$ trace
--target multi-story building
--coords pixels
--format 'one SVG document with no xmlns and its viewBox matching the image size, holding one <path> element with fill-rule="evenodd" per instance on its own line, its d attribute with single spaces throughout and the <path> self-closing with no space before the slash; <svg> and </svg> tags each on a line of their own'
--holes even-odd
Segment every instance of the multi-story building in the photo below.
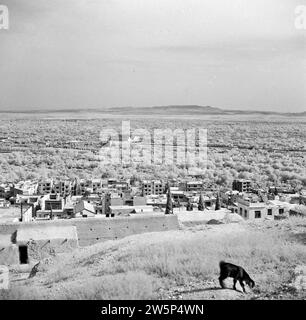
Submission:
<svg viewBox="0 0 306 320">
<path fill-rule="evenodd" d="M 92 188 L 94 193 L 98 192 L 98 189 L 99 191 L 102 187 L 102 180 L 100 179 L 93 179 L 92 182 Z"/>
<path fill-rule="evenodd" d="M 109 179 L 107 181 L 107 188 L 124 192 L 125 191 L 129 190 L 130 186 L 129 181 L 125 180 Z"/>
<path fill-rule="evenodd" d="M 281 193 L 286 194 L 294 194 L 296 191 L 293 187 L 287 184 L 283 184 L 279 186 L 273 186 L 269 187 L 269 191 L 270 193 L 279 194 Z"/>
<path fill-rule="evenodd" d="M 201 181 L 188 181 L 186 184 L 186 190 L 187 192 L 191 192 L 196 191 L 194 192 L 199 192 L 203 190 L 203 182 Z"/>
<path fill-rule="evenodd" d="M 81 194 L 84 195 L 87 190 L 90 189 L 92 190 L 92 182 L 91 180 L 87 180 L 81 179 L 79 183 L 79 186 Z"/>
<path fill-rule="evenodd" d="M 38 182 L 37 193 L 40 194 L 45 195 L 43 194 L 48 194 L 52 192 L 53 185 L 53 181 L 52 179 L 48 179 L 48 180 Z"/>
<path fill-rule="evenodd" d="M 240 192 L 244 192 L 248 193 L 251 192 L 251 181 L 249 180 L 244 179 L 240 179 L 238 180 L 234 180 L 232 185 L 232 189 Z"/>
<path fill-rule="evenodd" d="M 143 196 L 150 195 L 152 195 L 153 194 L 152 181 L 148 181 L 146 180 L 142 182 L 142 192 Z"/>
<path fill-rule="evenodd" d="M 184 182 L 180 182 L 178 185 L 179 190 L 189 192 L 199 192 L 203 191 L 203 187 L 204 187 L 203 181 L 182 181 Z"/>
<path fill-rule="evenodd" d="M 160 195 L 164 193 L 165 193 L 165 186 L 162 181 L 158 180 L 155 180 L 151 181 L 143 181 L 142 184 L 142 194 L 143 196 L 150 195 Z"/>
<path fill-rule="evenodd" d="M 160 195 L 164 193 L 165 193 L 165 187 L 163 183 L 159 180 L 154 180 L 153 183 L 153 190 L 154 194 L 159 195 Z"/>
<path fill-rule="evenodd" d="M 61 195 L 63 196 L 67 196 L 71 194 L 72 188 L 72 182 L 67 180 L 68 181 L 59 181 L 55 183 L 54 184 L 53 189 L 56 193 Z"/>
<path fill-rule="evenodd" d="M 129 185 L 128 182 L 124 181 L 120 181 L 122 182 L 118 182 L 115 186 L 115 188 L 119 191 L 123 192 L 128 190 L 129 189 Z"/>
<path fill-rule="evenodd" d="M 62 184 L 61 189 L 63 197 L 64 196 L 72 195 L 71 194 L 71 190 L 72 182 L 70 181 L 64 181 Z"/>
</svg>

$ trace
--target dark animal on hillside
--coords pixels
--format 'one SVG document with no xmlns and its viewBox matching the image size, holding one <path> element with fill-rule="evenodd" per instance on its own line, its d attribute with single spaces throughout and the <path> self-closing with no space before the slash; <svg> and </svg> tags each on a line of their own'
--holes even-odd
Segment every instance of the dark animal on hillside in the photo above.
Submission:
<svg viewBox="0 0 306 320">
<path fill-rule="evenodd" d="M 40 264 L 40 262 L 36 263 L 38 264 L 35 264 L 30 273 L 28 278 L 33 278 L 36 274 L 38 272 L 38 268 Z"/>
<path fill-rule="evenodd" d="M 245 289 L 244 282 L 251 288 L 255 287 L 255 282 L 254 282 L 246 271 L 240 266 L 239 266 L 229 263 L 222 261 L 221 260 L 219 264 L 220 268 L 220 272 L 219 281 L 222 288 L 226 288 L 223 281 L 228 277 L 234 278 L 233 279 L 233 289 L 236 290 L 236 284 L 238 280 L 245 294 Z"/>
</svg>

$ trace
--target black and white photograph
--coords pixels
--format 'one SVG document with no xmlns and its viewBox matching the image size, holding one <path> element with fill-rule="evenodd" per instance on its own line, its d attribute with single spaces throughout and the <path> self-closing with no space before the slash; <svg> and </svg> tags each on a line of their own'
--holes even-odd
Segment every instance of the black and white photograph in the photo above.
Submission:
<svg viewBox="0 0 306 320">
<path fill-rule="evenodd" d="M 0 306 L 8 300 L 87 300 L 110 301 L 100 305 L 98 320 L 113 317 L 134 318 L 140 315 L 202 316 L 205 320 L 205 302 L 248 303 L 252 300 L 306 300 L 306 0 L 0 0 Z M 155 301 L 141 310 L 122 301 Z"/>
</svg>

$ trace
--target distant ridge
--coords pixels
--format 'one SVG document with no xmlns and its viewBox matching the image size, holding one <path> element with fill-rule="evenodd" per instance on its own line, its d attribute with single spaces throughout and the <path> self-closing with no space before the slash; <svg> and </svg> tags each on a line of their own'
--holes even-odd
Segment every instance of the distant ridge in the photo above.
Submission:
<svg viewBox="0 0 306 320">
<path fill-rule="evenodd" d="M 14 111 L 12 110 L 0 111 L 0 113 L 24 113 L 29 114 L 33 113 L 38 114 L 61 113 L 85 113 L 92 112 L 104 114 L 136 115 L 183 115 L 250 115 L 254 114 L 263 115 L 277 115 L 291 117 L 306 117 L 306 111 L 298 113 L 289 113 L 270 111 L 243 110 L 235 109 L 228 109 L 230 110 L 210 106 L 188 105 L 169 105 L 165 106 L 139 107 L 127 107 L 101 108 L 92 108 L 84 109 L 86 108 L 76 109 L 56 109 L 36 110 Z"/>
<path fill-rule="evenodd" d="M 164 106 L 142 107 L 123 107 L 110 109 L 109 112 L 114 113 L 140 114 L 160 114 L 165 115 L 165 114 L 169 115 L 174 114 L 180 115 L 197 114 L 223 114 L 224 110 L 214 107 L 209 106 L 187 105 L 172 105 L 168 106 Z"/>
</svg>

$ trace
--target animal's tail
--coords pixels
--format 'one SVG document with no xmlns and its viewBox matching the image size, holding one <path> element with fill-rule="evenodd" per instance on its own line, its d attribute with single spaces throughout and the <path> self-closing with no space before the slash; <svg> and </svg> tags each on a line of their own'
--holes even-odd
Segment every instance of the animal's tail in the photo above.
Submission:
<svg viewBox="0 0 306 320">
<path fill-rule="evenodd" d="M 222 264 L 223 266 L 226 262 L 222 260 L 219 262 L 220 269 L 222 266 Z"/>
</svg>

